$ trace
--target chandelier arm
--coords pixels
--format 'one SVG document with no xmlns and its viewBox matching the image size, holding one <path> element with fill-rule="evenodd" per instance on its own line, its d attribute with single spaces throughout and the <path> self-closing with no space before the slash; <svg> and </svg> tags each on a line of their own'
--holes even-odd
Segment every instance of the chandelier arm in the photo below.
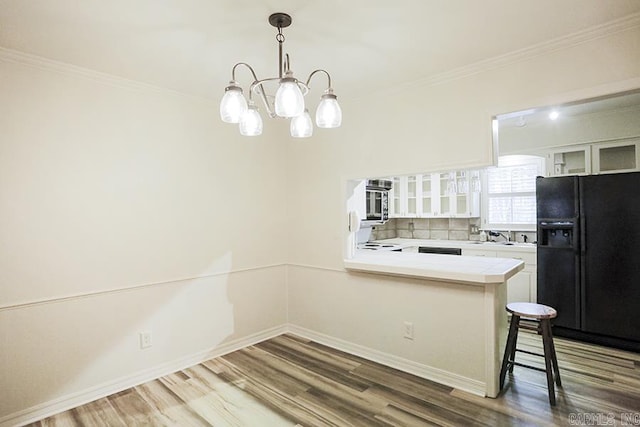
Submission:
<svg viewBox="0 0 640 427">
<path fill-rule="evenodd" d="M 232 69 L 232 80 L 235 81 L 235 76 L 236 68 L 241 65 L 246 66 L 250 71 L 254 79 L 254 81 L 251 86 L 249 92 L 249 100 L 252 101 L 252 93 L 254 87 L 258 81 L 257 75 L 253 69 L 249 64 L 242 62 L 238 62 L 240 63 L 236 63 Z M 264 90 L 260 90 L 260 94 L 270 116 L 273 114 L 270 109 L 267 100 Z"/>
<path fill-rule="evenodd" d="M 328 89 L 332 89 L 331 81 L 331 77 L 329 73 L 326 70 L 322 69 L 316 69 L 310 74 L 307 80 L 306 85 L 308 87 L 311 80 L 314 75 L 319 72 L 326 74 L 328 81 Z"/>
<path fill-rule="evenodd" d="M 247 67 L 250 71 L 254 78 L 254 81 L 258 79 L 256 74 L 252 67 L 248 64 L 244 62 L 239 62 L 234 65 L 232 69 L 232 80 L 234 81 L 236 80 L 235 77 L 236 68 L 241 65 L 243 65 Z"/>
<path fill-rule="evenodd" d="M 290 71 L 290 59 L 288 54 L 285 54 L 285 56 L 284 69 L 285 73 L 289 71 Z"/>
<path fill-rule="evenodd" d="M 269 81 L 280 80 L 279 76 L 278 78 L 270 78 L 259 80 L 256 79 L 250 86 L 250 92 L 256 92 L 260 94 L 268 114 L 272 118 L 279 117 L 275 114 L 274 110 L 269 103 L 267 99 L 263 85 L 264 83 Z"/>
</svg>

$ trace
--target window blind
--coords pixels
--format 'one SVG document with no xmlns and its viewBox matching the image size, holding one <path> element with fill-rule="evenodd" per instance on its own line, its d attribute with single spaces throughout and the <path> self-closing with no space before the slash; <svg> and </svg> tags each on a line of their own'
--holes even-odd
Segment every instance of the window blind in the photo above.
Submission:
<svg viewBox="0 0 640 427">
<path fill-rule="evenodd" d="M 536 206 L 535 185 L 536 177 L 541 174 L 541 158 L 526 156 L 522 158 L 517 162 L 503 162 L 509 165 L 501 165 L 487 170 L 487 222 L 489 227 L 514 228 L 521 226 L 533 226 L 536 222 Z"/>
</svg>

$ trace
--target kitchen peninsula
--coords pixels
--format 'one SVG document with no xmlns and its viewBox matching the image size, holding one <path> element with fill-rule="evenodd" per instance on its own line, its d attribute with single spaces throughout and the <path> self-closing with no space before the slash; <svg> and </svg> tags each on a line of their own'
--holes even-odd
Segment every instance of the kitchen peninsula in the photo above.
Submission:
<svg viewBox="0 0 640 427">
<path fill-rule="evenodd" d="M 385 276 L 386 280 L 396 281 L 411 286 L 419 286 L 428 324 L 417 327 L 414 339 L 429 343 L 426 366 L 421 367 L 421 375 L 429 379 L 484 396 L 496 397 L 499 392 L 498 376 L 507 327 L 507 317 L 504 307 L 506 303 L 506 281 L 525 267 L 523 261 L 517 259 L 416 253 L 411 250 L 411 243 L 403 241 L 403 251 L 374 251 L 363 249 L 355 250 L 351 257 L 344 259 L 345 268 L 355 274 L 367 273 Z"/>
</svg>

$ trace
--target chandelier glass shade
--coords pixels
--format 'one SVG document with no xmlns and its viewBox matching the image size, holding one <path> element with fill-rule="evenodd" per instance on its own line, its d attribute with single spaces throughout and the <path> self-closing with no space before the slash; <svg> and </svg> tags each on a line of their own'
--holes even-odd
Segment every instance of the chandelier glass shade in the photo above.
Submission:
<svg viewBox="0 0 640 427">
<path fill-rule="evenodd" d="M 241 115 L 247 110 L 247 103 L 243 95 L 242 87 L 231 85 L 226 88 L 224 97 L 221 103 L 220 110 L 221 117 L 224 122 L 231 123 L 239 123 Z"/>
<path fill-rule="evenodd" d="M 313 126 L 311 118 L 307 109 L 306 108 L 302 114 L 292 118 L 290 124 L 290 132 L 292 137 L 303 138 L 312 136 L 313 130 Z"/>
<path fill-rule="evenodd" d="M 331 85 L 331 78 L 328 72 L 322 69 L 318 69 L 312 72 L 305 83 L 295 78 L 290 68 L 289 56 L 283 53 L 284 36 L 282 32 L 282 28 L 288 27 L 292 21 L 289 15 L 282 13 L 274 13 L 269 18 L 270 24 L 278 29 L 276 37 L 279 47 L 279 76 L 259 80 L 251 66 L 243 62 L 235 64 L 232 70 L 232 78 L 225 90 L 220 106 L 220 115 L 222 120 L 227 123 L 239 124 L 240 134 L 248 136 L 256 136 L 262 133 L 262 119 L 253 100 L 253 95 L 259 96 L 262 100 L 268 116 L 272 118 L 284 118 L 291 119 L 290 130 L 291 136 L 300 138 L 309 137 L 313 134 L 313 126 L 311 118 L 305 104 L 305 97 L 310 89 L 309 83 L 314 75 L 321 72 L 326 75 L 328 83 L 316 111 L 316 125 L 321 128 L 335 128 L 341 125 L 342 113 Z M 242 88 L 238 83 L 235 76 L 236 70 L 240 65 L 249 69 L 253 79 L 248 91 L 248 103 Z M 277 83 L 278 87 L 274 95 L 268 94 L 266 89 L 267 83 Z"/>
<path fill-rule="evenodd" d="M 316 124 L 322 128 L 332 128 L 340 126 L 342 118 L 341 110 L 337 102 L 337 97 L 331 93 L 327 93 L 321 97 L 321 101 L 316 110 Z"/>
<path fill-rule="evenodd" d="M 252 103 L 250 103 L 247 108 L 241 116 L 239 123 L 240 133 L 245 136 L 254 136 L 262 134 L 263 126 L 262 119 L 257 110 L 257 107 Z"/>
</svg>

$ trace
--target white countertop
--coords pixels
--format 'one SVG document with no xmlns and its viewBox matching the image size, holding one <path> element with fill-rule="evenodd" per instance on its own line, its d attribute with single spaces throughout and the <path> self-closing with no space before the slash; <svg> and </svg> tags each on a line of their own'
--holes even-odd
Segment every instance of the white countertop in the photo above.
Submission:
<svg viewBox="0 0 640 427">
<path fill-rule="evenodd" d="M 374 273 L 404 276 L 442 281 L 458 282 L 479 285 L 502 283 L 524 268 L 524 262 L 518 259 L 448 255 L 381 251 L 357 250 L 353 258 L 343 260 L 346 269 Z"/>
</svg>

